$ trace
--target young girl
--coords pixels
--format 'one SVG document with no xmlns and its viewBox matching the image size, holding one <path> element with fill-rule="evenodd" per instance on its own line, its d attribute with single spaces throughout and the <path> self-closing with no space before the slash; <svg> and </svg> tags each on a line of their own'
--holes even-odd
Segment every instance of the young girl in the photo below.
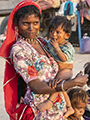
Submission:
<svg viewBox="0 0 90 120">
<path fill-rule="evenodd" d="M 55 16 L 51 21 L 49 25 L 50 40 L 48 42 L 46 41 L 49 53 L 54 57 L 57 62 L 59 66 L 59 72 L 58 77 L 59 75 L 61 79 L 66 79 L 64 80 L 68 79 L 67 80 L 71 78 L 72 76 L 73 63 L 73 59 L 75 51 L 72 45 L 68 42 L 65 40 L 68 39 L 70 37 L 71 31 L 72 26 L 71 21 L 67 20 L 67 18 L 62 16 Z M 39 109 L 39 110 L 44 111 L 47 107 L 48 105 L 48 109 L 50 109 L 54 102 L 54 98 L 58 97 L 57 96 L 57 94 L 54 94 L 50 96 L 49 100 L 44 103 L 42 103 L 36 107 L 40 108 Z M 66 92 L 64 90 L 63 92 L 67 106 L 67 111 L 65 115 L 64 116 L 66 119 L 69 115 L 73 114 L 74 111 L 72 107 L 71 108 L 71 104 L 68 96 Z"/>
<path fill-rule="evenodd" d="M 84 115 L 85 120 L 90 120 L 90 88 L 89 90 L 90 84 L 90 62 L 88 62 L 84 64 L 84 74 L 88 74 L 88 80 L 87 85 L 86 89 L 87 87 L 86 91 L 89 97 L 87 106 L 86 107 Z"/>
<path fill-rule="evenodd" d="M 84 74 L 88 74 L 89 75 L 87 85 L 90 86 L 90 62 L 86 62 L 88 63 L 85 63 L 84 68 Z"/>
<path fill-rule="evenodd" d="M 85 111 L 85 108 L 87 104 L 88 99 L 88 95 L 87 95 L 86 91 L 82 90 L 84 89 L 78 88 L 73 88 L 69 90 L 68 93 L 71 103 L 72 106 L 74 110 L 74 114 L 71 115 L 66 119 L 71 120 L 84 120 L 83 115 Z"/>
</svg>

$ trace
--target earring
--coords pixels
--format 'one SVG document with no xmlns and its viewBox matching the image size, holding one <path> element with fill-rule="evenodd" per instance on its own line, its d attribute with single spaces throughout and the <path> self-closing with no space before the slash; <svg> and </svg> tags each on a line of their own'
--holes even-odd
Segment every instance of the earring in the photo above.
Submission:
<svg viewBox="0 0 90 120">
<path fill-rule="evenodd" d="M 15 26 L 15 38 L 17 39 L 19 35 L 18 28 L 19 27 Z"/>
</svg>

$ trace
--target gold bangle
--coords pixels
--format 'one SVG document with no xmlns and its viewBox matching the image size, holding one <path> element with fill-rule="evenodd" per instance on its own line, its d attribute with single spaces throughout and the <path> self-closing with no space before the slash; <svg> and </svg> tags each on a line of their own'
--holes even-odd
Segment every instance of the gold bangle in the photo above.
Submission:
<svg viewBox="0 0 90 120">
<path fill-rule="evenodd" d="M 56 53 L 57 55 L 61 50 L 61 49 Z"/>
</svg>

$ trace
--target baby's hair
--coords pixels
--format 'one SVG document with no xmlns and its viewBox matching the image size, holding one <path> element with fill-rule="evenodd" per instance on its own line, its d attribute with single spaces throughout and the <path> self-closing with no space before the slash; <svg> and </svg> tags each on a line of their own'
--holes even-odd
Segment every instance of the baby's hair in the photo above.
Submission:
<svg viewBox="0 0 90 120">
<path fill-rule="evenodd" d="M 84 74 L 88 74 L 89 75 L 87 85 L 90 86 L 90 62 L 88 62 L 84 64 Z"/>
<path fill-rule="evenodd" d="M 26 14 L 30 15 L 34 14 L 37 18 L 38 16 L 40 20 L 41 18 L 41 16 L 40 12 L 36 6 L 32 5 L 27 5 L 29 6 L 25 6 L 18 10 L 14 16 L 13 21 L 16 26 L 18 25 L 18 22 L 21 17 L 24 18 Z"/>
<path fill-rule="evenodd" d="M 88 95 L 87 95 L 86 91 L 81 88 L 71 88 L 68 92 L 68 93 L 72 106 L 77 104 L 78 102 L 82 102 L 87 103 L 88 99 Z"/>
<path fill-rule="evenodd" d="M 63 29 L 65 32 L 66 33 L 71 33 L 72 24 L 70 19 L 69 21 L 65 16 L 60 16 L 58 15 L 54 17 L 53 18 L 50 22 L 49 25 L 49 33 L 51 29 L 55 30 L 56 29 L 61 25 L 61 29 L 62 27 Z"/>
</svg>

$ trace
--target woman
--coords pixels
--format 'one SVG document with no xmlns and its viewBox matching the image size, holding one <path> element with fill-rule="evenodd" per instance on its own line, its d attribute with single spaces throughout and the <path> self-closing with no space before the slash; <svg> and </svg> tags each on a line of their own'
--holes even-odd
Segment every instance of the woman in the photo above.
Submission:
<svg viewBox="0 0 90 120">
<path fill-rule="evenodd" d="M 57 71 L 58 73 L 58 68 L 57 64 L 51 56 L 49 55 L 44 46 L 44 42 L 42 38 L 37 38 L 37 34 L 40 26 L 41 11 L 39 6 L 34 2 L 31 0 L 24 0 L 17 5 L 12 12 L 9 17 L 8 25 L 7 30 L 7 34 L 6 39 L 0 49 L 0 56 L 4 57 L 7 60 L 5 68 L 4 89 L 5 100 L 5 104 L 6 110 L 9 115 L 11 120 L 31 120 L 36 118 L 37 119 L 42 119 L 44 118 L 39 118 L 44 116 L 45 114 L 44 119 L 63 119 L 63 113 L 65 110 L 65 102 L 63 96 L 58 96 L 55 103 L 55 106 L 53 104 L 53 108 L 49 110 L 45 111 L 45 113 L 40 112 L 37 108 L 37 105 L 41 102 L 48 98 L 50 94 L 64 90 L 74 86 L 82 86 L 86 84 L 88 75 L 81 76 L 83 75 L 81 73 L 74 78 L 74 79 L 63 82 L 59 82 L 60 78 L 56 77 Z M 29 96 L 26 96 L 25 101 L 27 105 L 23 104 L 21 104 L 17 109 L 16 107 L 18 99 L 18 87 L 17 89 L 18 84 L 18 80 L 19 76 L 21 76 L 29 87 L 28 88 L 27 92 L 29 92 Z M 63 109 L 62 113 L 59 108 L 62 101 L 63 102 L 62 111 Z M 54 107 L 57 107 L 56 111 L 54 111 L 56 108 Z M 54 86 L 56 88 L 51 88 Z M 36 99 L 39 98 L 41 99 Z"/>
</svg>

